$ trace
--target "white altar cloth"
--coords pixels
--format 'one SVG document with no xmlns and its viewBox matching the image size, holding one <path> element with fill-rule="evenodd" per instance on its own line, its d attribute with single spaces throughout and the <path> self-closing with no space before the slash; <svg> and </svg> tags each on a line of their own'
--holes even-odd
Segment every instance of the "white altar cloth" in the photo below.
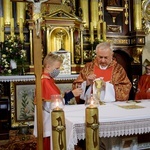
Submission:
<svg viewBox="0 0 150 150">
<path fill-rule="evenodd" d="M 150 100 L 144 100 L 140 102 L 142 103 L 137 103 L 115 102 L 104 104 L 106 105 L 101 105 L 98 107 L 99 111 L 99 120 L 100 124 L 99 129 L 99 136 L 102 137 L 114 137 L 126 135 L 140 134 L 145 133 L 149 133 L 150 131 Z M 66 122 L 66 132 L 67 146 L 67 150 L 73 150 L 78 141 L 78 139 L 85 139 L 85 105 L 68 105 L 64 107 Z M 133 109 L 127 109 L 119 107 L 120 106 L 125 106 L 128 105 L 132 105 L 143 106 L 143 108 Z"/>
</svg>

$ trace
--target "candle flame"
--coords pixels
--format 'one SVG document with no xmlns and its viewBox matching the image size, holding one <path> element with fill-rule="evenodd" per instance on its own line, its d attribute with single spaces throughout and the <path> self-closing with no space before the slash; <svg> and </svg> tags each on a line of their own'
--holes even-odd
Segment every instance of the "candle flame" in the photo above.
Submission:
<svg viewBox="0 0 150 150">
<path fill-rule="evenodd" d="M 57 99 L 56 100 L 56 107 L 60 106 L 59 105 L 59 103 Z"/>
<path fill-rule="evenodd" d="M 91 105 L 95 104 L 94 103 L 93 98 L 91 101 Z"/>
</svg>

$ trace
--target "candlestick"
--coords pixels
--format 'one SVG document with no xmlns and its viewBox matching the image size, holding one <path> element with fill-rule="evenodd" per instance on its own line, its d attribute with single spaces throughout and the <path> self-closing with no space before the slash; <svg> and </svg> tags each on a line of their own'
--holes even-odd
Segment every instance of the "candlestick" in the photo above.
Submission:
<svg viewBox="0 0 150 150">
<path fill-rule="evenodd" d="M 106 22 L 103 22 L 103 41 L 106 41 Z"/>
<path fill-rule="evenodd" d="M 94 31 L 93 24 L 94 23 L 90 22 L 90 32 L 91 44 L 93 44 L 94 40 Z"/>
<path fill-rule="evenodd" d="M 2 17 L 0 17 L 0 42 L 4 42 L 4 18 Z"/>
<path fill-rule="evenodd" d="M 94 105 L 92 101 L 91 100 L 91 104 L 87 107 L 85 111 L 86 119 L 85 121 L 86 125 L 86 134 L 85 132 L 86 138 L 86 150 L 99 150 L 99 128 L 98 113 L 98 108 Z"/>
<path fill-rule="evenodd" d="M 11 29 L 10 27 L 11 31 L 11 36 L 13 39 L 14 35 L 14 18 L 11 18 Z"/>
<path fill-rule="evenodd" d="M 60 95 L 53 95 L 51 99 L 52 100 L 51 104 L 52 102 L 52 109 L 53 109 L 51 113 L 51 117 L 52 131 L 52 144 L 53 150 L 66 150 L 66 132 L 65 121 L 65 117 L 63 109 L 61 107 L 62 103 L 62 99 Z"/>
<path fill-rule="evenodd" d="M 19 29 L 20 35 L 20 39 L 23 43 L 24 38 L 23 35 L 23 20 L 24 19 L 20 18 L 19 23 Z"/>
</svg>

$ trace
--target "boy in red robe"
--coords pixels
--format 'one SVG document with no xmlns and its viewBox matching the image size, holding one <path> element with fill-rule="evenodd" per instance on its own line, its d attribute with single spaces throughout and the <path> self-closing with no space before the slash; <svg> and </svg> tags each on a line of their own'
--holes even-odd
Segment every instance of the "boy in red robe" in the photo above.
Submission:
<svg viewBox="0 0 150 150">
<path fill-rule="evenodd" d="M 50 100 L 52 95 L 56 95 L 58 94 L 60 95 L 61 93 L 59 89 L 55 83 L 54 78 L 57 77 L 60 71 L 61 70 L 59 70 L 63 61 L 61 57 L 57 55 L 50 53 L 44 58 L 43 65 L 44 65 L 44 69 L 41 78 L 42 90 L 43 108 L 43 150 L 50 150 L 50 144 L 51 128 L 50 123 L 51 121 L 50 116 L 51 118 L 50 109 Z M 66 105 L 71 98 L 78 96 L 82 93 L 82 89 L 80 88 L 78 88 L 76 89 L 67 93 L 65 93 L 64 98 L 65 103 Z M 36 111 L 36 105 L 35 106 L 35 112 L 34 129 L 34 134 L 37 138 L 37 128 Z M 34 103 L 36 104 L 36 102 Z"/>
</svg>

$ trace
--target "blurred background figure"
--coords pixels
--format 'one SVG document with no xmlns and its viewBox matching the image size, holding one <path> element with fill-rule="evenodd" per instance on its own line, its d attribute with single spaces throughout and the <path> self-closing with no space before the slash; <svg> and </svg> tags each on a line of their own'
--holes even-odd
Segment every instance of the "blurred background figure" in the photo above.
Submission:
<svg viewBox="0 0 150 150">
<path fill-rule="evenodd" d="M 147 61 L 147 64 L 145 66 L 145 72 L 140 78 L 139 83 L 138 81 L 138 86 L 137 91 L 135 96 L 135 100 L 148 99 L 150 99 L 150 61 Z"/>
</svg>

